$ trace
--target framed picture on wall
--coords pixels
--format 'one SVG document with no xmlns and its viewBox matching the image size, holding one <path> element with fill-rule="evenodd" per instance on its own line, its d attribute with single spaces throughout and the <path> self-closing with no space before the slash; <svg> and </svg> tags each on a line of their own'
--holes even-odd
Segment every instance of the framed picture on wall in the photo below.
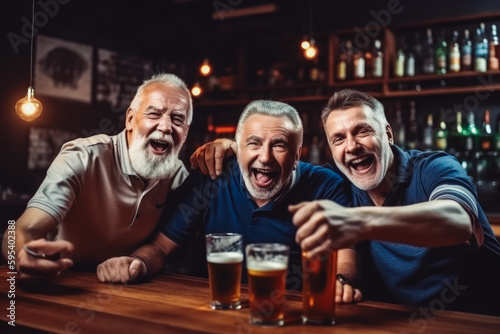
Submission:
<svg viewBox="0 0 500 334">
<path fill-rule="evenodd" d="M 29 170 L 47 169 L 59 152 L 63 144 L 78 137 L 78 133 L 65 130 L 51 128 L 31 127 L 29 130 L 28 162 L 27 163 Z"/>
<path fill-rule="evenodd" d="M 38 35 L 37 37 L 34 79 L 35 90 L 36 94 L 68 99 L 87 103 L 91 103 L 92 73 L 92 46 L 84 44 L 68 41 L 46 36 Z"/>
</svg>

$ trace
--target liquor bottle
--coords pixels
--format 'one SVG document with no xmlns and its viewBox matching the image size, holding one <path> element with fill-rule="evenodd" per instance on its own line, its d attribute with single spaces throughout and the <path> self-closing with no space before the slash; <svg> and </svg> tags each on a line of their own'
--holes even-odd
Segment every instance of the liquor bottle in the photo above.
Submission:
<svg viewBox="0 0 500 334">
<path fill-rule="evenodd" d="M 381 48 L 381 44 L 380 40 L 375 40 L 374 43 L 374 49 L 373 56 L 374 54 L 373 69 L 373 77 L 377 78 L 381 78 L 383 75 L 383 53 Z"/>
<path fill-rule="evenodd" d="M 435 51 L 435 73 L 438 74 L 446 74 L 447 72 L 447 44 L 445 40 L 443 30 L 441 30 L 440 33 L 437 45 Z"/>
<path fill-rule="evenodd" d="M 444 109 L 441 109 L 440 116 L 440 121 L 438 129 L 435 134 L 435 149 L 443 151 L 446 151 L 448 148 L 448 133 L 446 124 L 445 120 L 445 116 Z"/>
<path fill-rule="evenodd" d="M 426 74 L 434 74 L 435 70 L 434 57 L 434 46 L 432 34 L 432 31 L 429 27 L 427 30 L 427 41 L 425 45 L 424 44 L 423 65 L 423 72 Z"/>
<path fill-rule="evenodd" d="M 346 54 L 343 49 L 342 46 L 340 49 L 339 60 L 337 64 L 337 68 L 336 75 L 337 80 L 342 81 L 346 80 L 347 74 L 346 76 L 347 64 L 347 59 Z"/>
<path fill-rule="evenodd" d="M 414 101 L 410 101 L 410 112 L 408 126 L 407 147 L 408 149 L 413 150 L 418 148 L 418 125 L 417 120 L 415 103 Z"/>
<path fill-rule="evenodd" d="M 476 28 L 476 36 L 474 48 L 474 70 L 480 72 L 487 72 L 487 60 L 488 44 L 486 39 L 483 33 L 483 28 Z M 481 23 L 481 26 L 484 27 L 484 23 Z"/>
<path fill-rule="evenodd" d="M 491 127 L 490 122 L 490 112 L 488 109 L 484 111 L 483 118 L 483 122 L 481 128 L 480 146 L 480 150 L 483 152 L 487 152 L 493 149 L 493 136 Z"/>
<path fill-rule="evenodd" d="M 453 37 L 452 42 L 450 46 L 449 59 L 449 68 L 450 72 L 460 72 L 460 52 L 458 38 L 458 31 L 455 30 L 453 33 Z"/>
<path fill-rule="evenodd" d="M 396 56 L 394 64 L 394 77 L 404 77 L 405 61 L 404 45 L 404 41 L 401 37 L 399 44 L 399 47 L 396 53 Z"/>
<path fill-rule="evenodd" d="M 424 149 L 425 151 L 429 151 L 433 149 L 433 116 L 430 112 L 427 116 L 427 120 L 426 125 L 423 130 L 423 143 Z"/>
<path fill-rule="evenodd" d="M 354 68 L 353 61 L 354 55 L 352 45 L 352 41 L 348 40 L 347 42 L 346 40 L 346 79 L 348 80 L 352 80 L 354 76 Z"/>
<path fill-rule="evenodd" d="M 398 101 L 396 104 L 396 121 L 394 125 L 393 124 L 394 137 L 395 145 L 399 147 L 404 150 L 405 148 L 406 135 L 405 134 L 405 126 L 403 120 L 401 108 L 401 102 Z"/>
<path fill-rule="evenodd" d="M 414 65 L 415 71 L 415 75 L 418 75 L 422 74 L 423 66 L 423 50 L 421 40 L 420 33 L 416 32 L 414 37 L 413 52 L 415 60 L 415 67 Z"/>
<path fill-rule="evenodd" d="M 500 55 L 496 52 L 498 52 L 499 42 L 497 34 L 497 29 L 496 25 L 492 25 L 492 35 L 489 44 L 489 57 L 488 66 L 489 70 L 499 70 L 499 60 L 498 56 Z"/>
<path fill-rule="evenodd" d="M 449 153 L 458 157 L 463 148 L 463 134 L 462 119 L 462 115 L 461 111 L 457 111 L 456 116 L 456 122 L 454 128 L 450 131 L 448 141 L 449 148 L 448 149 Z"/>
<path fill-rule="evenodd" d="M 465 137 L 465 151 L 472 155 L 474 153 L 478 151 L 478 147 L 479 137 L 480 133 L 475 124 L 475 117 L 474 112 L 470 111 L 468 115 L 468 126 L 464 129 L 463 134 L 464 139 Z"/>
<path fill-rule="evenodd" d="M 500 153 L 500 119 L 498 125 L 498 130 L 496 134 L 495 133 L 493 141 L 494 143 L 494 149 L 496 153 Z M 500 169 L 500 164 L 499 167 Z"/>
<path fill-rule="evenodd" d="M 368 46 L 366 50 L 364 55 L 365 63 L 365 78 L 371 78 L 373 75 L 373 66 L 374 56 L 373 49 Z"/>
<path fill-rule="evenodd" d="M 309 71 L 309 78 L 310 82 L 316 82 L 320 81 L 320 75 L 319 60 L 317 59 L 315 59 L 312 66 Z"/>
<path fill-rule="evenodd" d="M 364 54 L 361 50 L 357 49 L 354 54 L 353 66 L 354 68 L 354 79 L 364 79 L 365 77 L 365 61 Z"/>
<path fill-rule="evenodd" d="M 465 29 L 464 34 L 464 38 L 462 42 L 462 53 L 461 57 L 462 71 L 468 71 L 472 70 L 472 42 L 471 42 L 468 29 Z"/>
<path fill-rule="evenodd" d="M 408 48 L 407 54 L 406 57 L 405 75 L 408 76 L 415 76 L 415 55 L 413 51 L 413 48 Z"/>
</svg>

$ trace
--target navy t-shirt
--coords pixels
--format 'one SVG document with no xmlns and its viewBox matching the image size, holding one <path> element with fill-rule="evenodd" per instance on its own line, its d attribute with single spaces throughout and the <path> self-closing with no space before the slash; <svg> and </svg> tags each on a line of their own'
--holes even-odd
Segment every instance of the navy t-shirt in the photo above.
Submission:
<svg viewBox="0 0 500 334">
<path fill-rule="evenodd" d="M 292 216 L 288 209 L 288 205 L 319 199 L 329 199 L 347 207 L 351 202 L 351 197 L 345 181 L 336 173 L 328 169 L 303 162 L 299 162 L 291 188 L 276 199 L 259 208 L 247 191 L 236 158 L 227 160 L 221 175 L 214 180 L 198 171 L 192 171 L 181 187 L 173 193 L 160 221 L 160 231 L 169 238 L 179 244 L 184 244 L 197 230 L 202 229 L 206 233 L 222 233 L 229 232 L 242 234 L 244 246 L 251 243 L 280 243 L 290 246 L 289 279 L 289 287 L 299 286 L 301 274 L 300 259 L 300 247 L 295 241 L 296 228 L 292 222 Z"/>
</svg>

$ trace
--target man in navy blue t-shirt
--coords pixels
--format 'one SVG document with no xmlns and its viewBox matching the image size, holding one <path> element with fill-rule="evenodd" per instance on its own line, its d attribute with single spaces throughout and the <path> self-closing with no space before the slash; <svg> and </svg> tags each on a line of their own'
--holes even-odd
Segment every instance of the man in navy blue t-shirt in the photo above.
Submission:
<svg viewBox="0 0 500 334">
<path fill-rule="evenodd" d="M 322 119 L 335 165 L 352 184 L 354 208 L 344 207 L 330 201 L 317 201 L 301 203 L 290 208 L 294 215 L 294 224 L 298 226 L 297 241 L 305 251 L 322 251 L 327 248 L 345 248 L 356 244 L 362 255 L 363 294 L 369 299 L 420 306 L 410 320 L 414 326 L 446 309 L 452 309 L 500 315 L 500 299 L 498 286 L 500 266 L 500 247 L 478 202 L 475 187 L 455 158 L 443 152 L 402 151 L 393 144 L 393 132 L 384 114 L 383 106 L 373 97 L 357 91 L 346 89 L 333 94 L 323 112 Z M 319 230 L 323 233 L 310 233 Z"/>
<path fill-rule="evenodd" d="M 219 177 L 214 179 L 203 175 L 198 171 L 193 172 L 168 202 L 170 206 L 164 210 L 160 232 L 152 244 L 141 247 L 129 257 L 112 258 L 98 267 L 98 276 L 101 281 L 121 282 L 133 280 L 137 277 L 155 274 L 163 269 L 164 257 L 170 254 L 179 245 L 183 244 L 200 229 L 208 233 L 232 232 L 242 234 L 244 244 L 257 243 L 278 243 L 290 245 L 289 288 L 299 288 L 301 273 L 301 248 L 295 241 L 296 228 L 292 222 L 292 215 L 288 209 L 288 205 L 319 199 L 323 199 L 350 206 L 351 199 L 344 180 L 331 170 L 299 161 L 303 137 L 303 127 L 297 111 L 287 104 L 273 101 L 254 101 L 245 108 L 239 120 L 236 133 L 237 159 L 229 159 Z M 337 302 L 359 301 L 362 293 L 350 285 L 337 282 Z M 355 259 L 355 249 L 345 249 L 338 252 L 338 272 L 347 277 L 351 276 L 350 271 L 344 271 L 343 267 L 350 270 Z"/>
</svg>

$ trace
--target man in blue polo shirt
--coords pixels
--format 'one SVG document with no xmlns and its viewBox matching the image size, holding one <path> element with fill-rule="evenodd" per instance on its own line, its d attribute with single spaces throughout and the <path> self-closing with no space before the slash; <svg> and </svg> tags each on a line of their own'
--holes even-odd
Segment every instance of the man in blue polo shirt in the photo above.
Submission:
<svg viewBox="0 0 500 334">
<path fill-rule="evenodd" d="M 330 248 L 348 247 L 357 244 L 362 255 L 363 293 L 369 299 L 421 306 L 410 318 L 411 324 L 418 326 L 446 309 L 452 309 L 500 315 L 498 286 L 500 266 L 500 247 L 478 202 L 475 187 L 455 158 L 443 152 L 402 151 L 393 144 L 392 130 L 385 117 L 383 106 L 371 96 L 354 90 L 342 90 L 333 95 L 321 115 L 336 167 L 351 181 L 354 208 L 343 207 L 330 201 L 305 202 L 291 207 L 294 223 L 299 228 L 296 237 L 303 250 L 314 252 Z"/>
<path fill-rule="evenodd" d="M 173 196 L 174 210 L 165 210 L 160 231 L 153 244 L 142 247 L 129 257 L 113 258 L 98 267 L 98 276 L 101 281 L 130 281 L 139 276 L 155 274 L 163 269 L 163 259 L 179 245 L 183 244 L 201 228 L 207 233 L 230 232 L 243 234 L 243 245 L 254 243 L 278 243 L 290 245 L 289 288 L 300 287 L 301 259 L 301 248 L 295 241 L 296 228 L 292 223 L 292 217 L 287 205 L 318 199 L 327 199 L 343 205 L 351 204 L 342 178 L 330 170 L 299 161 L 303 137 L 302 123 L 296 110 L 287 104 L 271 101 L 254 101 L 245 108 L 239 120 L 236 133 L 237 158 L 228 159 L 220 176 L 214 180 L 198 171 L 193 172 Z M 352 248 L 339 251 L 339 273 L 351 276 L 350 272 L 343 271 L 344 267 L 351 268 L 356 254 Z M 339 284 L 338 301 L 348 302 L 361 300 L 361 293 L 350 286 Z"/>
</svg>

